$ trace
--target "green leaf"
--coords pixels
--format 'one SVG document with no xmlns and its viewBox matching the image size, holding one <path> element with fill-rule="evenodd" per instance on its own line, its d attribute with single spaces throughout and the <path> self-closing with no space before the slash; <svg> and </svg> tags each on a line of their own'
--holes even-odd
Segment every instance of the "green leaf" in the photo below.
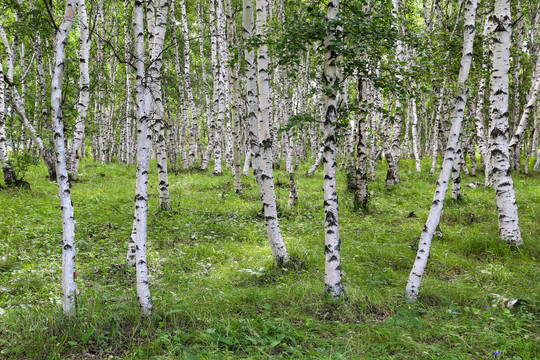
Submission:
<svg viewBox="0 0 540 360">
<path fill-rule="evenodd" d="M 230 346 L 234 346 L 235 345 L 238 343 L 234 338 L 228 337 L 220 337 L 218 340 L 218 342 L 226 344 Z"/>
<path fill-rule="evenodd" d="M 82 335 L 82 339 L 83 343 L 87 343 L 94 332 L 96 330 L 92 327 Z"/>
</svg>

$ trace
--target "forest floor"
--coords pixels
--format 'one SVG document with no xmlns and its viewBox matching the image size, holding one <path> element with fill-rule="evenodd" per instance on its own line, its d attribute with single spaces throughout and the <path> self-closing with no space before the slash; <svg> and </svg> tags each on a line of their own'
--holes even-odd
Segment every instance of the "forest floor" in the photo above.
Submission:
<svg viewBox="0 0 540 360">
<path fill-rule="evenodd" d="M 80 169 L 80 180 L 72 185 L 76 221 L 78 312 L 71 320 L 61 316 L 61 219 L 56 184 L 47 179 L 44 166 L 31 168 L 25 178 L 32 188 L 0 190 L 0 359 L 98 359 L 102 358 L 141 359 L 260 359 L 279 358 L 320 359 L 540 359 L 540 176 L 514 175 L 524 247 L 514 251 L 498 240 L 497 214 L 494 190 L 481 185 L 474 189 L 467 186 L 484 178 L 463 175 L 463 200 L 451 201 L 448 193 L 441 225 L 443 236 L 434 240 L 418 303 L 406 304 L 403 293 L 415 255 L 414 240 L 421 233 L 433 196 L 435 179 L 429 176 L 427 160 L 418 176 L 411 161 L 402 162 L 402 182 L 391 191 L 383 188 L 384 165 L 378 171 L 378 181 L 369 183 L 371 197 L 367 214 L 356 211 L 343 172 L 338 176 L 344 281 L 347 298 L 335 302 L 324 297 L 324 232 L 321 168 L 313 177 L 306 177 L 307 163 L 296 174 L 300 203 L 288 210 L 288 177 L 282 169 L 275 172 L 281 231 L 293 262 L 282 270 L 274 268 L 267 240 L 257 185 L 251 177 L 243 179 L 244 194 L 235 195 L 231 175 L 213 176 L 210 171 L 183 172 L 169 177 L 173 211 L 158 211 L 157 170 L 154 162 L 150 176 L 149 245 L 150 286 L 156 311 L 150 319 L 141 319 L 136 295 L 134 269 L 125 265 L 127 241 L 131 231 L 134 207 L 135 168 L 117 164 L 103 165 L 83 160 Z M 494 296 L 521 300 L 511 309 L 505 308 Z"/>
</svg>

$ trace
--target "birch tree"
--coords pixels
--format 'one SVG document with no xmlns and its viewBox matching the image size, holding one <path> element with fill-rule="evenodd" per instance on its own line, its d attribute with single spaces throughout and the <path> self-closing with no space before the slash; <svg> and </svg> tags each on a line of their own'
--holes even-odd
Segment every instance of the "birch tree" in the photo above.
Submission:
<svg viewBox="0 0 540 360">
<path fill-rule="evenodd" d="M 134 58 L 136 70 L 136 94 L 137 116 L 137 167 L 134 224 L 128 252 L 128 260 L 134 261 L 136 268 L 137 292 L 139 302 L 143 315 L 148 316 L 152 313 L 153 305 L 149 288 L 148 273 L 146 250 L 147 236 L 148 190 L 148 176 L 152 137 L 149 126 L 146 107 L 145 64 L 144 34 L 143 5 L 146 0 L 135 0 L 133 10 L 134 42 Z M 156 59 L 158 55 L 154 50 L 151 55 L 151 61 Z"/>
<path fill-rule="evenodd" d="M 90 47 L 91 39 L 89 33 L 88 21 L 85 0 L 78 0 L 79 20 L 79 41 L 80 45 L 79 54 L 79 101 L 77 105 L 78 115 L 75 125 L 75 129 L 71 146 L 69 150 L 68 165 L 68 172 L 72 180 L 77 180 L 78 176 L 78 169 L 81 149 L 83 145 L 87 112 L 90 98 L 90 80 L 89 69 Z"/>
<path fill-rule="evenodd" d="M 65 68 L 65 52 L 69 34 L 72 26 L 76 10 L 75 0 L 67 0 L 63 20 L 58 29 L 54 41 L 54 70 L 51 88 L 51 106 L 54 146 L 56 154 L 56 173 L 62 217 L 63 240 L 62 257 L 62 278 L 63 300 L 63 311 L 65 315 L 70 316 L 74 315 L 76 308 L 77 285 L 75 281 L 76 275 L 76 269 L 75 258 L 76 254 L 75 239 L 75 226 L 74 213 L 67 168 L 67 150 L 65 146 L 63 124 L 62 97 L 62 84 Z"/>
<path fill-rule="evenodd" d="M 493 66 L 490 83 L 490 105 L 489 112 L 490 116 L 489 143 L 490 158 L 492 169 L 492 178 L 497 200 L 497 206 L 499 222 L 499 235 L 502 240 L 513 246 L 521 246 L 523 242 L 519 226 L 518 212 L 513 183 L 511 176 L 510 167 L 508 141 L 509 126 L 508 121 L 508 116 L 510 53 L 512 26 L 510 0 L 495 0 L 495 12 L 491 17 L 495 30 L 493 34 L 493 52 L 492 56 Z"/>
<path fill-rule="evenodd" d="M 4 76 L 2 62 L 2 58 L 0 53 L 0 161 L 4 177 L 4 181 L 6 186 L 16 185 L 17 181 L 17 177 L 12 165 L 9 160 L 6 143 L 5 116 L 6 115 L 5 106 Z"/>
<path fill-rule="evenodd" d="M 415 301 L 418 295 L 421 282 L 428 260 L 431 242 L 434 234 L 439 224 L 446 192 L 448 188 L 448 184 L 456 155 L 463 117 L 466 105 L 468 91 L 465 84 L 468 77 L 472 61 L 473 43 L 476 31 L 475 20 L 477 0 L 465 0 L 464 20 L 463 31 L 463 44 L 461 62 L 458 79 L 458 93 L 454 102 L 454 107 L 451 116 L 452 125 L 449 134 L 442 167 L 437 183 L 428 218 L 420 236 L 417 254 L 413 267 L 409 276 L 406 288 L 406 297 L 411 301 Z"/>
<path fill-rule="evenodd" d="M 344 292 L 341 267 L 341 240 L 339 231 L 337 183 L 336 176 L 337 169 L 336 154 L 336 126 L 338 111 L 339 95 L 336 89 L 339 79 L 340 71 L 336 64 L 338 55 L 331 48 L 336 39 L 334 33 L 329 33 L 324 40 L 324 44 L 326 51 L 324 63 L 323 77 L 325 88 L 325 106 L 324 131 L 324 152 L 323 156 L 324 172 L 323 188 L 324 198 L 325 226 L 325 288 L 327 293 L 334 298 L 340 297 Z M 338 18 L 340 0 L 329 0 L 327 7 L 327 19 L 330 23 Z M 336 31 L 335 24 L 331 31 Z"/>
<path fill-rule="evenodd" d="M 268 86 L 266 48 L 259 50 L 259 64 L 256 63 L 254 50 L 245 49 L 246 70 L 247 118 L 249 125 L 249 139 L 251 151 L 253 172 L 259 186 L 268 239 L 271 247 L 274 262 L 278 267 L 290 260 L 281 235 L 277 215 L 276 199 L 272 171 L 271 142 L 268 126 L 268 119 L 263 118 L 268 115 L 267 108 L 265 114 L 259 115 L 268 104 L 267 94 L 260 96 L 259 92 L 266 92 Z M 251 0 L 243 0 L 243 17 L 242 26 L 244 39 L 248 40 L 253 36 L 255 30 L 253 12 L 253 4 Z M 258 31 L 262 31 L 266 18 L 266 10 L 267 2 L 263 0 L 257 3 L 258 23 Z M 259 65 L 259 89 L 257 79 L 257 65 Z M 266 150 L 266 157 L 262 156 Z"/>
</svg>

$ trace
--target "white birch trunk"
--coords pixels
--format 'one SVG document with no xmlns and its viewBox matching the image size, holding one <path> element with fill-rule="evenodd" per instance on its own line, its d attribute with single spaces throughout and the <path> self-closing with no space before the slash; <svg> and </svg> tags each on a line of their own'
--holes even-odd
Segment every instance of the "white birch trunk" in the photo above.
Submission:
<svg viewBox="0 0 540 360">
<path fill-rule="evenodd" d="M 9 160 L 6 143 L 5 118 L 6 113 L 5 110 L 5 102 L 4 81 L 4 77 L 1 53 L 0 56 L 0 163 L 2 167 L 4 178 L 5 185 L 7 186 L 16 185 L 17 179 L 14 169 Z"/>
<path fill-rule="evenodd" d="M 14 83 L 13 74 L 14 76 L 14 62 L 15 56 L 10 45 L 2 24 L 0 21 L 0 35 L 6 49 L 8 70 L 6 75 L 4 73 L 4 80 L 9 86 L 13 104 L 15 110 L 20 116 L 23 126 L 40 150 L 41 155 L 47 167 L 50 179 L 52 180 L 56 178 L 56 169 L 53 151 L 50 147 L 46 146 L 43 140 L 39 136 L 36 130 L 32 125 L 27 116 L 23 101 Z"/>
<path fill-rule="evenodd" d="M 188 121 L 187 112 L 188 114 L 184 93 L 184 88 L 183 84 L 185 79 L 183 75 L 183 71 L 180 62 L 178 47 L 179 47 L 178 42 L 176 29 L 175 6 L 175 0 L 171 0 L 171 9 L 170 13 L 172 30 L 172 35 L 176 74 L 178 81 L 179 102 L 179 106 L 181 109 L 181 123 L 179 127 L 180 132 L 179 136 L 180 146 L 180 154 L 182 162 L 182 169 L 189 169 L 189 164 L 188 155 L 186 149 L 187 145 L 185 139 L 186 129 L 186 125 Z"/>
<path fill-rule="evenodd" d="M 143 315 L 147 316 L 151 314 L 153 306 L 149 288 L 147 260 L 146 252 L 147 234 L 148 190 L 148 176 L 152 136 L 149 127 L 145 101 L 146 96 L 145 75 L 144 23 L 143 16 L 143 0 L 135 0 L 133 10 L 134 40 L 134 56 L 136 68 L 136 96 L 138 131 L 136 192 L 135 199 L 135 207 L 134 224 L 132 238 L 133 242 L 132 246 L 133 254 L 128 251 L 128 258 L 133 257 L 135 261 L 137 284 L 137 293 L 139 302 Z M 156 54 L 152 52 L 151 61 L 155 60 Z"/>
<path fill-rule="evenodd" d="M 259 105 L 258 124 L 261 176 L 260 186 L 261 184 L 262 202 L 267 228 L 267 232 L 274 259 L 274 263 L 279 266 L 289 261 L 288 254 L 281 233 L 278 221 L 277 208 L 273 176 L 272 137 L 270 132 L 269 105 L 269 97 L 270 93 L 268 69 L 268 52 L 267 45 L 260 45 L 257 50 L 257 72 Z M 265 34 L 267 21 L 268 0 L 256 0 L 256 23 L 257 35 L 262 38 L 265 38 Z"/>
<path fill-rule="evenodd" d="M 317 153 L 315 160 L 313 164 L 309 169 L 308 172 L 308 176 L 312 176 L 316 170 L 319 165 L 321 160 L 323 156 L 324 150 L 324 146 L 321 146 L 318 152 Z"/>
<path fill-rule="evenodd" d="M 193 95 L 191 76 L 190 39 L 188 27 L 186 6 L 184 0 L 179 0 L 182 16 L 182 29 L 184 40 L 184 79 L 189 107 L 189 112 L 191 116 L 191 121 L 189 131 L 190 146 L 189 159 L 190 167 L 194 164 L 198 155 L 199 140 L 198 123 L 198 111 L 196 107 Z"/>
<path fill-rule="evenodd" d="M 358 81 L 358 99 L 360 110 L 355 131 L 356 158 L 355 173 L 356 186 L 355 193 L 355 205 L 365 211 L 366 211 L 369 197 L 367 182 L 367 147 L 366 143 L 367 137 L 366 128 L 366 124 L 369 120 L 368 116 L 368 112 L 365 108 L 369 94 L 369 82 L 365 79 L 359 76 Z"/>
<path fill-rule="evenodd" d="M 417 113 L 416 98 L 413 97 L 411 100 L 411 104 L 412 106 L 410 110 L 411 112 L 412 122 L 411 127 L 412 125 L 412 141 L 413 153 L 415 161 L 415 168 L 417 173 L 421 173 L 421 166 L 419 153 L 418 134 L 418 118 Z"/>
<path fill-rule="evenodd" d="M 230 68 L 230 79 L 231 91 L 230 102 L 231 104 L 230 109 L 232 128 L 233 165 L 232 170 L 234 178 L 234 186 L 236 194 L 242 192 L 241 174 L 240 141 L 240 120 L 238 112 L 238 68 L 236 64 Z M 236 32 L 235 22 L 233 16 L 230 0 L 225 0 L 225 6 L 227 22 L 227 29 L 228 35 L 227 39 L 229 50 L 234 49 L 234 35 Z"/>
<path fill-rule="evenodd" d="M 467 91 L 465 84 L 468 77 L 472 61 L 472 57 L 473 43 L 476 30 L 475 26 L 476 0 L 465 0 L 465 4 L 463 44 L 461 63 L 458 80 L 458 86 L 459 92 L 455 100 L 454 108 L 451 115 L 452 123 L 449 135 L 442 168 L 436 185 L 436 189 L 428 218 L 420 236 L 417 255 L 406 286 L 406 297 L 411 301 L 415 301 L 418 295 L 422 278 L 426 267 L 433 235 L 440 222 L 440 218 L 443 208 L 443 204 L 455 157 L 456 147 L 457 149 L 467 98 Z"/>
<path fill-rule="evenodd" d="M 161 78 L 162 66 L 162 55 L 166 30 L 168 6 L 168 0 L 155 0 L 155 5 L 156 17 L 149 29 L 154 28 L 154 34 L 152 43 L 150 44 L 151 60 L 149 70 L 148 89 L 146 101 L 147 111 L 153 125 L 156 137 L 156 149 L 158 174 L 159 204 L 161 209 L 166 211 L 171 209 L 169 190 L 166 142 L 164 128 L 164 114 L 162 92 L 162 82 Z"/>
<path fill-rule="evenodd" d="M 495 11 L 491 18 L 495 25 L 496 29 L 493 35 L 493 71 L 491 76 L 490 113 L 491 122 L 489 134 L 490 156 L 492 168 L 492 178 L 496 195 L 499 220 L 499 235 L 502 240 L 513 246 L 521 246 L 523 242 L 519 227 L 518 212 L 513 183 L 511 176 L 510 168 L 508 142 L 508 133 L 509 129 L 508 120 L 510 53 L 512 25 L 511 19 L 510 0 L 495 0 Z"/>
<path fill-rule="evenodd" d="M 75 281 L 76 275 L 76 269 L 75 258 L 76 254 L 75 241 L 75 228 L 74 211 L 71 196 L 67 167 L 67 151 L 64 140 L 62 104 L 62 82 L 64 73 L 65 53 L 69 33 L 71 29 L 76 10 L 75 0 L 67 0 L 63 21 L 59 27 L 54 42 L 54 72 L 51 87 L 51 104 L 54 146 L 56 154 L 56 170 L 62 220 L 63 236 L 62 269 L 63 309 L 64 314 L 68 316 L 74 315 L 76 308 L 77 285 Z"/>
<path fill-rule="evenodd" d="M 522 139 L 527 127 L 529 117 L 533 108 L 534 108 L 537 101 L 540 88 L 540 56 L 539 56 L 536 64 L 535 75 L 527 98 L 527 102 L 525 106 L 519 123 L 516 128 L 513 136 L 509 144 L 511 152 L 515 152 L 518 151 L 518 143 L 524 139 Z M 519 160 L 519 157 L 516 153 L 516 160 Z"/>
<path fill-rule="evenodd" d="M 79 58 L 79 101 L 77 105 L 78 111 L 78 116 L 75 124 L 75 128 L 71 145 L 69 152 L 68 170 L 69 175 L 72 180 L 77 180 L 80 154 L 84 136 L 86 120 L 90 94 L 89 58 L 90 56 L 90 40 L 85 0 L 78 0 L 79 20 L 79 37 L 80 41 Z"/>
<path fill-rule="evenodd" d="M 337 39 L 331 34 L 325 38 L 324 43 L 326 50 L 324 64 L 323 77 L 325 88 L 324 148 L 323 162 L 324 166 L 323 191 L 325 219 L 325 290 L 332 298 L 338 298 L 344 294 L 341 266 L 341 240 L 339 231 L 337 183 L 336 174 L 337 170 L 336 155 L 336 126 L 338 111 L 339 95 L 334 88 L 339 80 L 340 71 L 336 65 L 337 55 L 331 48 L 333 42 Z M 329 0 L 327 7 L 327 19 L 331 21 L 336 19 L 339 11 L 340 0 Z"/>
</svg>

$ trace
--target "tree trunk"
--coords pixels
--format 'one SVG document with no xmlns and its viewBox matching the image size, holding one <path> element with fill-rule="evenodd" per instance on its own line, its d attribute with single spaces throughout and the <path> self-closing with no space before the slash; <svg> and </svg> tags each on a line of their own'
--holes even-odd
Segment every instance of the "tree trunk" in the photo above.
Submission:
<svg viewBox="0 0 540 360">
<path fill-rule="evenodd" d="M 493 71 L 491 76 L 490 113 L 491 124 L 489 133 L 490 137 L 490 154 L 492 169 L 492 178 L 496 195 L 499 218 L 499 235 L 502 240 L 513 246 L 521 246 L 523 242 L 519 227 L 518 212 L 510 168 L 508 142 L 508 113 L 510 52 L 512 25 L 510 7 L 510 0 L 495 0 L 495 11 L 491 18 L 496 29 L 493 35 Z"/>
<path fill-rule="evenodd" d="M 134 224 L 132 238 L 133 242 L 128 253 L 128 260 L 133 259 L 136 265 L 137 291 L 139 302 L 143 315 L 148 316 L 152 313 L 152 300 L 149 289 L 148 273 L 146 252 L 147 234 L 148 192 L 148 175 L 151 147 L 151 137 L 146 109 L 145 63 L 143 5 L 144 0 L 135 0 L 133 10 L 134 40 L 134 56 L 136 68 L 136 96 L 138 129 L 137 166 Z M 154 63 L 159 54 L 153 51 L 151 55 L 151 63 Z"/>
<path fill-rule="evenodd" d="M 267 113 L 265 107 L 268 103 L 267 92 L 259 97 L 259 102 L 257 98 L 258 94 L 255 56 L 254 51 L 245 50 L 246 68 L 247 79 L 246 84 L 248 107 L 247 118 L 250 124 L 249 135 L 251 147 L 253 171 L 259 185 L 268 238 L 272 252 L 275 265 L 279 266 L 289 261 L 288 255 L 280 232 L 277 214 L 275 191 L 273 182 L 271 150 L 271 137 L 269 140 L 268 119 L 266 119 L 266 128 L 264 115 L 257 115 L 259 111 Z M 254 30 L 253 15 L 253 5 L 251 0 L 243 0 L 243 34 L 245 39 L 250 39 L 253 35 Z M 259 79 L 261 92 L 266 92 L 268 85 L 266 70 L 266 49 L 259 48 Z M 266 0 L 257 2 L 258 24 L 258 30 L 262 32 L 262 27 L 266 22 Z M 266 138 L 259 136 L 262 131 Z M 263 121 L 258 121 L 259 117 Z"/>
<path fill-rule="evenodd" d="M 0 55 L 0 161 L 4 177 L 4 181 L 6 186 L 11 186 L 16 184 L 17 178 L 14 170 L 9 160 L 6 143 L 5 118 L 6 113 L 5 110 L 5 102 L 4 81 L 4 77 L 1 54 Z"/>
<path fill-rule="evenodd" d="M 233 166 L 232 170 L 234 178 L 234 187 L 236 193 L 242 193 L 241 174 L 240 141 L 240 118 L 238 112 L 238 103 L 239 99 L 238 94 L 238 68 L 236 64 L 230 68 L 230 83 L 231 87 L 230 102 L 231 104 L 230 109 L 232 128 Z M 232 50 L 234 47 L 235 22 L 233 17 L 230 0 L 226 0 L 225 5 L 228 37 L 227 38 L 229 50 Z"/>
<path fill-rule="evenodd" d="M 79 36 L 80 40 L 79 61 L 79 89 L 78 116 L 75 126 L 71 147 L 69 150 L 68 165 L 69 175 L 72 180 L 77 180 L 78 176 L 78 171 L 81 147 L 84 146 L 83 141 L 90 94 L 89 89 L 90 84 L 89 69 L 90 43 L 91 40 L 89 34 L 88 21 L 86 9 L 85 0 L 78 0 L 79 20 Z"/>
<path fill-rule="evenodd" d="M 149 67 L 149 73 L 147 97 L 145 101 L 149 118 L 154 125 L 154 129 L 156 137 L 156 145 L 158 176 L 159 204 L 161 209 L 166 211 L 171 209 L 169 190 L 166 142 L 164 128 L 164 116 L 162 92 L 162 56 L 167 22 L 168 0 L 156 0 L 155 4 L 156 18 L 147 21 L 152 21 L 153 25 L 149 25 L 148 29 L 154 28 L 154 35 L 149 47 L 153 57 Z M 149 13 L 148 17 L 153 15 Z"/>
<path fill-rule="evenodd" d="M 75 281 L 76 275 L 76 269 L 75 258 L 76 254 L 75 241 L 75 228 L 74 213 L 67 168 L 67 153 L 64 140 L 64 129 L 62 107 L 62 83 L 64 72 L 66 46 L 75 15 L 76 7 L 75 0 L 66 0 L 66 7 L 63 20 L 56 33 L 54 57 L 54 73 L 52 79 L 51 102 L 52 120 L 54 135 L 54 146 L 56 154 L 56 172 L 62 218 L 63 237 L 62 266 L 63 310 L 65 315 L 70 316 L 74 315 L 76 308 L 77 286 Z"/>
<path fill-rule="evenodd" d="M 332 298 L 338 298 L 344 294 L 341 266 L 341 240 L 339 231 L 338 212 L 338 202 L 336 172 L 337 168 L 336 157 L 336 126 L 338 111 L 339 95 L 335 88 L 339 80 L 340 71 L 337 66 L 337 54 L 332 49 L 333 44 L 336 40 L 335 35 L 329 34 L 324 41 L 326 50 L 323 75 L 325 90 L 324 146 L 325 147 L 323 156 L 324 170 L 323 190 L 325 219 L 325 290 Z M 340 0 L 329 0 L 327 7 L 327 19 L 331 21 L 335 20 L 339 11 Z"/>
<path fill-rule="evenodd" d="M 406 297 L 411 301 L 415 301 L 418 295 L 421 282 L 428 260 L 431 242 L 434 233 L 439 224 L 443 206 L 444 199 L 447 189 L 455 157 L 455 153 L 457 148 L 467 99 L 467 91 L 465 84 L 469 74 L 472 58 L 473 43 L 476 30 L 475 26 L 476 0 L 465 0 L 465 4 L 463 46 L 460 71 L 459 70 L 458 85 L 459 92 L 455 100 L 454 107 L 451 117 L 452 123 L 449 135 L 442 168 L 436 185 L 436 189 L 428 218 L 422 232 L 420 237 L 417 255 L 406 286 Z"/>
</svg>

